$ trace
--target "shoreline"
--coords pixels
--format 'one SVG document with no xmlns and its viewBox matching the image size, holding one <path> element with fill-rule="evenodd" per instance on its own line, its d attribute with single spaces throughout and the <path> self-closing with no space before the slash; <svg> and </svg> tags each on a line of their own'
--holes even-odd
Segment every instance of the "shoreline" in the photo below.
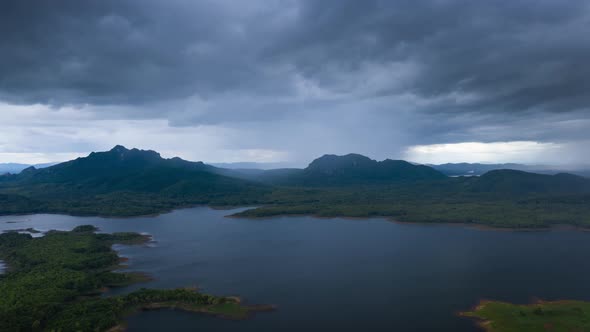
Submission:
<svg viewBox="0 0 590 332">
<path fill-rule="evenodd" d="M 265 305 L 261 304 L 249 305 L 242 305 L 242 299 L 237 296 L 219 296 L 225 299 L 230 303 L 240 306 L 246 310 L 242 317 L 235 314 L 229 314 L 216 311 L 217 305 L 206 305 L 206 306 L 186 304 L 178 301 L 172 302 L 157 302 L 141 304 L 134 308 L 130 308 L 128 312 L 122 316 L 120 322 L 116 325 L 107 330 L 107 332 L 123 332 L 127 330 L 127 319 L 131 316 L 146 311 L 169 309 L 172 310 L 178 310 L 190 313 L 201 314 L 205 314 L 222 319 L 239 321 L 248 319 L 257 313 L 262 312 L 269 312 L 277 310 L 277 305 Z M 129 278 L 125 283 L 121 284 L 102 287 L 99 291 L 101 294 L 108 297 L 108 292 L 112 289 L 119 289 L 140 283 L 144 283 L 156 280 L 156 278 L 147 272 L 139 271 L 129 271 L 131 272 L 120 271 L 130 267 L 126 263 L 130 261 L 130 257 L 121 256 L 118 250 L 113 249 L 111 245 L 111 249 L 115 251 L 119 258 L 118 263 L 114 265 L 110 268 L 110 272 L 123 274 Z M 155 240 L 152 234 L 141 234 L 140 240 L 121 244 L 130 246 L 145 245 Z M 199 292 L 199 288 L 195 286 L 190 287 L 184 287 L 184 289 Z"/>
<path fill-rule="evenodd" d="M 382 219 L 386 221 L 402 225 L 418 225 L 447 226 L 471 228 L 483 231 L 533 232 L 563 230 L 569 230 L 583 232 L 590 232 L 590 226 L 583 226 L 562 223 L 539 227 L 512 227 L 508 226 L 504 227 L 498 227 L 490 225 L 475 223 L 453 222 L 438 222 L 434 221 L 430 222 L 418 221 L 420 222 L 406 221 L 398 220 L 391 216 L 368 216 L 364 217 L 344 216 L 321 216 L 314 214 L 280 214 L 269 216 L 241 216 L 234 213 L 223 217 L 228 218 L 262 220 L 287 217 L 311 217 L 319 219 L 338 219 L 353 220 Z M 258 208 L 250 206 L 214 206 L 203 204 L 197 204 L 195 205 L 183 206 L 155 213 L 150 214 L 127 216 L 118 216 L 94 214 L 77 214 L 52 212 L 14 214 L 6 214 L 0 215 L 0 217 L 11 216 L 54 215 L 62 215 L 71 217 L 90 218 L 113 219 L 155 218 L 159 216 L 171 213 L 180 210 L 190 209 L 204 207 L 216 211 L 227 211 L 244 208 L 246 211 Z"/>
<path fill-rule="evenodd" d="M 169 209 L 162 210 L 158 212 L 134 215 L 126 215 L 118 216 L 114 215 L 92 214 L 80 214 L 65 212 L 46 211 L 23 213 L 16 213 L 0 214 L 0 217 L 19 216 L 19 217 L 37 215 L 62 215 L 72 217 L 91 218 L 114 219 L 122 219 L 145 218 L 153 218 L 180 210 L 190 209 L 203 207 L 218 211 L 227 211 L 237 209 L 248 209 L 257 208 L 250 205 L 219 205 L 197 204 L 191 204 L 187 205 L 182 205 Z M 21 221 L 9 221 L 4 222 L 11 224 L 21 223 L 31 220 Z"/>
<path fill-rule="evenodd" d="M 0 217 L 17 216 L 47 215 L 62 215 L 72 217 L 91 218 L 114 219 L 122 219 L 145 218 L 149 218 L 156 217 L 173 212 L 177 210 L 189 209 L 201 207 L 207 207 L 216 210 L 224 210 L 222 209 L 217 209 L 216 206 L 212 206 L 205 204 L 194 204 L 185 206 L 183 205 L 170 209 L 163 210 L 159 212 L 149 213 L 145 214 L 131 215 L 118 216 L 114 215 L 90 214 L 79 214 L 67 212 L 44 211 L 24 213 L 16 213 L 0 214 Z M 5 223 L 20 223 L 24 221 L 8 221 Z M 234 206 L 235 209 L 240 207 Z"/>
<path fill-rule="evenodd" d="M 279 306 L 273 305 L 251 305 L 243 306 L 247 309 L 247 313 L 244 316 L 238 317 L 220 313 L 213 311 L 213 306 L 197 307 L 198 306 L 183 305 L 179 303 L 172 303 L 157 302 L 139 306 L 130 310 L 119 324 L 108 329 L 107 332 L 123 332 L 127 330 L 127 319 L 132 316 L 144 312 L 162 310 L 170 310 L 198 314 L 202 314 L 226 320 L 239 321 L 246 320 L 251 318 L 258 313 L 265 312 L 269 312 L 277 310 Z M 225 298 L 235 301 L 235 304 L 241 304 L 241 298 L 233 296 L 229 296 Z"/>
<path fill-rule="evenodd" d="M 241 321 L 252 318 L 252 316 L 259 312 L 268 312 L 277 310 L 277 305 L 247 305 L 243 307 L 249 311 L 243 316 L 233 316 L 226 314 L 213 311 L 214 306 L 207 306 L 201 307 L 186 305 L 179 303 L 174 303 L 156 302 L 143 305 L 136 309 L 136 310 L 133 314 L 139 313 L 143 311 L 151 311 L 167 309 L 173 310 L 177 310 L 191 313 L 204 314 L 227 320 Z M 236 299 L 236 297 L 225 297 L 228 299 Z M 241 304 L 241 300 L 234 303 L 236 304 Z"/>
<path fill-rule="evenodd" d="M 583 232 L 590 232 L 590 226 L 586 227 L 568 224 L 556 224 L 540 227 L 496 227 L 484 224 L 456 222 L 425 222 L 401 221 L 389 216 L 371 216 L 363 217 L 341 216 L 321 216 L 313 214 L 280 214 L 269 216 L 242 216 L 235 214 L 224 216 L 227 218 L 261 220 L 267 220 L 275 218 L 286 218 L 309 217 L 328 220 L 333 219 L 356 220 L 362 220 L 373 219 L 382 220 L 401 225 L 441 226 L 461 227 L 483 231 L 495 231 L 518 232 L 542 232 L 560 230 L 569 230 Z"/>
<path fill-rule="evenodd" d="M 63 303 L 51 318 L 41 310 L 29 311 L 11 302 L 7 303 L 20 309 L 24 318 L 31 314 L 37 320 L 44 319 L 44 328 L 53 328 L 83 324 L 81 330 L 89 330 L 100 325 L 100 330 L 117 331 L 124 330 L 129 315 L 141 311 L 167 308 L 202 314 L 208 314 L 225 319 L 240 320 L 250 318 L 254 313 L 275 310 L 276 305 L 244 305 L 239 297 L 218 296 L 201 293 L 195 288 L 152 289 L 146 288 L 135 289 L 127 287 L 143 282 L 155 280 L 150 274 L 140 271 L 120 271 L 127 268 L 128 257 L 121 256 L 119 251 L 114 248 L 115 244 L 141 246 L 153 239 L 152 235 L 131 232 L 97 233 L 98 228 L 91 225 L 79 225 L 68 231 L 49 231 L 44 239 L 16 234 L 4 234 L 2 239 L 16 244 L 7 247 L 3 245 L 1 257 L 8 260 L 0 260 L 5 266 L 13 264 L 13 257 L 27 257 L 28 252 L 44 252 L 39 264 L 50 277 L 68 268 L 71 262 L 85 261 L 89 257 L 99 262 L 94 265 L 85 264 L 80 267 L 80 275 L 65 275 L 71 280 L 97 280 L 89 287 L 78 289 L 72 296 L 67 294 L 59 298 L 42 298 L 38 304 L 39 308 L 51 307 L 56 302 Z M 67 283 L 60 284 L 46 283 L 48 276 L 38 274 L 35 270 L 27 269 L 28 264 L 17 264 L 19 268 L 2 280 L 18 286 L 24 280 L 33 279 L 38 288 L 43 290 L 48 289 L 54 293 L 67 288 Z M 2 320 L 2 331 L 5 327 L 22 326 L 23 330 L 30 324 L 16 316 L 14 324 L 11 320 Z M 56 240 L 60 244 L 58 252 L 64 257 L 62 262 L 50 249 L 55 247 Z M 11 287 L 15 294 L 27 294 L 26 287 Z M 121 289 L 120 294 L 107 294 L 110 289 Z M 105 317 L 95 314 L 86 316 L 87 312 L 103 313 Z M 90 248 L 81 251 L 77 248 Z"/>
</svg>

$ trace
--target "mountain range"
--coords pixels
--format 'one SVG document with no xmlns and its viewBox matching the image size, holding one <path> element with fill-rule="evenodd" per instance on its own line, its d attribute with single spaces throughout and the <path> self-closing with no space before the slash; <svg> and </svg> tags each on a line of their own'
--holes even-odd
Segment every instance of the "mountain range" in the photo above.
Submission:
<svg viewBox="0 0 590 332">
<path fill-rule="evenodd" d="M 248 169 L 231 169 L 216 167 L 200 162 L 187 161 L 177 157 L 168 159 L 161 157 L 159 153 L 151 150 L 128 149 L 119 145 L 107 152 L 94 152 L 85 157 L 42 168 L 30 166 L 19 173 L 0 176 L 0 185 L 5 188 L 28 187 L 43 185 L 71 186 L 72 190 L 95 194 L 124 191 L 157 193 L 173 196 L 200 195 L 204 193 L 220 193 L 227 194 L 237 192 L 246 188 L 267 188 L 272 186 L 319 187 L 332 187 L 366 185 L 409 185 L 419 183 L 432 183 L 441 182 L 451 184 L 459 184 L 470 191 L 485 192 L 569 192 L 576 193 L 584 191 L 589 180 L 572 174 L 561 173 L 554 175 L 537 174 L 516 170 L 491 170 L 473 179 L 451 179 L 434 167 L 414 164 L 401 160 L 390 160 L 376 161 L 360 154 L 334 155 L 325 155 L 314 160 L 304 169 L 291 168 L 266 170 Z M 508 166 L 517 164 L 502 164 Z"/>
<path fill-rule="evenodd" d="M 532 165 L 513 163 L 500 163 L 496 164 L 476 163 L 447 163 L 443 164 L 424 164 L 448 176 L 480 176 L 490 171 L 506 169 L 526 171 L 527 172 L 552 175 L 560 173 L 569 173 L 586 177 L 590 177 L 590 167 L 582 167 L 568 168 L 546 165 Z M 219 169 L 223 169 L 235 175 L 250 178 L 258 176 L 268 171 L 269 178 L 274 174 L 288 173 L 290 169 L 294 173 L 299 169 L 291 167 L 292 163 L 280 162 L 269 163 L 251 162 L 234 162 L 230 163 L 210 163 L 208 164 Z M 23 170 L 32 166 L 38 169 L 45 168 L 59 163 L 53 163 L 33 164 L 11 163 L 0 163 L 0 175 L 8 173 L 17 174 Z M 349 156 L 358 156 L 365 157 L 356 154 L 350 154 Z"/>
<path fill-rule="evenodd" d="M 529 165 L 514 163 L 493 164 L 473 163 L 448 163 L 444 164 L 429 164 L 427 165 L 449 176 L 480 176 L 490 171 L 497 170 L 507 169 L 524 171 L 533 173 L 546 174 L 552 175 L 567 172 L 586 177 L 590 177 L 590 170 L 586 167 L 579 167 L 571 169 L 565 169 L 562 167 L 543 165 Z"/>
<path fill-rule="evenodd" d="M 376 161 L 360 154 L 348 154 L 343 156 L 331 155 L 325 155 L 314 160 L 305 169 L 288 169 L 267 171 L 258 176 L 260 180 L 277 185 L 316 186 L 334 186 L 353 185 L 390 184 L 445 179 L 445 175 L 428 166 L 412 164 L 402 160 L 392 160 Z"/>
<path fill-rule="evenodd" d="M 492 170 L 480 176 L 464 177 L 450 177 L 430 166 L 413 164 L 402 160 L 376 161 L 358 154 L 350 154 L 342 156 L 325 155 L 314 160 L 304 169 L 249 170 L 220 168 L 200 162 L 192 162 L 177 158 L 165 159 L 152 150 L 129 149 L 117 145 L 109 151 L 92 153 L 85 157 L 44 168 L 29 167 L 19 173 L 0 176 L 0 214 L 47 212 L 96 215 L 128 216 L 163 212 L 176 208 L 203 204 L 217 206 L 232 206 L 263 205 L 255 212 L 261 215 L 304 213 L 335 215 L 369 215 L 402 216 L 406 219 L 439 219 L 446 213 L 448 218 L 477 220 L 487 208 L 494 207 L 489 217 L 515 209 L 512 213 L 514 218 L 525 214 L 521 209 L 526 208 L 526 213 L 537 213 L 541 209 L 532 205 L 542 201 L 544 208 L 555 209 L 552 204 L 578 204 L 590 198 L 590 179 L 563 173 L 554 175 L 538 174 L 515 170 Z M 573 205 L 567 205 L 567 213 L 561 217 L 570 219 Z M 516 202 L 529 202 L 524 205 Z"/>
<path fill-rule="evenodd" d="M 0 176 L 0 193 L 11 196 L 10 201 L 18 201 L 17 197 L 33 200 L 39 205 L 41 210 L 46 208 L 60 210 L 64 205 L 69 210 L 73 209 L 83 214 L 87 209 L 91 215 L 96 210 L 95 206 L 101 206 L 107 214 L 135 215 L 137 211 L 156 212 L 180 206 L 199 204 L 254 204 L 259 202 L 255 199 L 268 189 L 261 184 L 217 174 L 215 167 L 199 162 L 191 162 L 178 158 L 164 159 L 157 152 L 149 150 L 128 149 L 122 146 L 116 146 L 109 151 L 92 153 L 88 156 L 41 169 L 30 167 L 18 174 Z"/>
<path fill-rule="evenodd" d="M 0 175 L 9 173 L 12 174 L 17 174 L 21 172 L 23 170 L 32 166 L 36 168 L 43 168 L 55 165 L 56 163 L 46 163 L 30 165 L 31 164 L 13 163 L 0 163 Z"/>
</svg>

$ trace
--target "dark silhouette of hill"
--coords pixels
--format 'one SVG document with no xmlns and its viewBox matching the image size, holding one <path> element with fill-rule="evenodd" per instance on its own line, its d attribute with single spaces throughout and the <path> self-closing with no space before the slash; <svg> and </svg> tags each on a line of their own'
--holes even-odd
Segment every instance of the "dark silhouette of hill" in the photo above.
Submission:
<svg viewBox="0 0 590 332">
<path fill-rule="evenodd" d="M 554 175 L 531 173 L 523 171 L 513 170 L 494 170 L 488 172 L 481 176 L 473 178 L 470 185 L 469 190 L 473 192 L 488 193 L 513 194 L 561 194 L 565 193 L 569 194 L 590 193 L 590 179 L 583 177 L 566 173 L 561 173 Z"/>
<path fill-rule="evenodd" d="M 117 146 L 109 151 L 92 153 L 88 156 L 42 169 L 30 167 L 15 175 L 0 175 L 0 214 L 37 213 L 67 213 L 83 215 L 130 216 L 157 213 L 199 204 L 218 206 L 264 206 L 243 214 L 250 216 L 267 216 L 289 214 L 314 214 L 326 216 L 391 216 L 410 221 L 425 221 L 474 222 L 505 227 L 542 227 L 552 223 L 584 224 L 590 214 L 590 179 L 570 174 L 545 175 L 513 170 L 492 170 L 481 176 L 449 177 L 430 167 L 397 160 L 376 161 L 358 154 L 350 154 L 342 156 L 326 155 L 316 159 L 303 169 L 247 170 L 231 170 L 176 158 L 164 159 L 155 151 L 133 149 Z"/>
<path fill-rule="evenodd" d="M 18 202 L 19 206 L 27 201 L 13 196 L 18 195 L 35 200 L 49 202 L 53 207 L 57 201 L 60 207 L 76 201 L 85 208 L 90 207 L 89 213 L 95 210 L 94 205 L 110 205 L 103 208 L 115 207 L 117 211 L 134 209 L 133 205 L 138 204 L 156 211 L 162 209 L 162 206 L 171 207 L 199 204 L 251 204 L 269 190 L 264 184 L 225 176 L 217 173 L 218 169 L 200 162 L 191 162 L 178 158 L 164 159 L 157 152 L 149 150 L 128 149 L 122 146 L 116 146 L 108 152 L 94 152 L 87 156 L 46 168 L 40 169 L 30 167 L 15 175 L 0 176 L 0 190 L 10 195 L 10 202 Z"/>
<path fill-rule="evenodd" d="M 348 154 L 343 156 L 331 155 L 325 155 L 314 160 L 305 169 L 285 169 L 269 170 L 256 174 L 254 178 L 261 181 L 277 185 L 300 186 L 311 186 L 315 187 L 330 186 L 373 185 L 402 183 L 446 179 L 445 175 L 427 166 L 421 165 L 415 165 L 402 160 L 392 160 L 376 161 L 359 154 Z"/>
</svg>

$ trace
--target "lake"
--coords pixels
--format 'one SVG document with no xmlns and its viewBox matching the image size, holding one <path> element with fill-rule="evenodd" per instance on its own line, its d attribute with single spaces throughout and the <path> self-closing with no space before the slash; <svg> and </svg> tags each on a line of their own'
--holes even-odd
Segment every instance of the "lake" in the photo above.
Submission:
<svg viewBox="0 0 590 332">
<path fill-rule="evenodd" d="M 114 290 L 112 294 L 127 292 L 140 287 L 166 288 L 197 286 L 204 292 L 216 295 L 238 295 L 250 304 L 276 304 L 280 309 L 270 313 L 260 313 L 247 321 L 230 321 L 171 310 L 143 312 L 128 318 L 129 331 L 304 331 L 311 330 L 370 331 L 423 331 L 428 330 L 477 331 L 473 321 L 455 316 L 457 311 L 469 309 L 482 298 L 523 303 L 539 298 L 548 300 L 563 299 L 590 300 L 590 233 L 565 229 L 530 232 L 493 231 L 450 225 L 401 224 L 381 219 L 322 219 L 310 217 L 283 217 L 267 219 L 237 219 L 224 216 L 241 210 L 216 210 L 201 207 L 179 210 L 158 216 L 121 219 L 52 215 L 0 216 L 0 230 L 34 228 L 45 231 L 52 229 L 69 230 L 80 224 L 93 224 L 105 232 L 126 231 L 145 232 L 153 235 L 156 243 L 146 246 L 116 246 L 121 255 L 129 258 L 129 270 L 147 271 L 155 281 Z"/>
</svg>

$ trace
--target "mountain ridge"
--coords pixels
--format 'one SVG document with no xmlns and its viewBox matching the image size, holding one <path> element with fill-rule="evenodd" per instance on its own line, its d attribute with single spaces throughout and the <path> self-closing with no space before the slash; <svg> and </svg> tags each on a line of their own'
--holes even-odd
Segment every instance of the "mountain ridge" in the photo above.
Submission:
<svg viewBox="0 0 590 332">
<path fill-rule="evenodd" d="M 425 164 L 443 173 L 448 176 L 479 176 L 491 171 L 505 169 L 518 170 L 532 173 L 547 174 L 569 173 L 585 177 L 590 177 L 590 166 L 567 169 L 557 166 L 520 164 L 516 163 L 500 163 L 496 164 L 480 163 L 471 163 L 463 162 L 461 163 L 429 164 Z"/>
<path fill-rule="evenodd" d="M 358 154 L 350 154 L 342 156 L 325 155 L 314 160 L 304 169 L 284 169 L 246 172 L 219 168 L 199 162 L 186 161 L 180 158 L 162 158 L 160 154 L 151 150 L 128 149 L 122 146 L 117 146 L 108 151 L 98 152 L 44 169 L 29 168 L 20 174 L 0 176 L 0 214 L 47 213 L 65 213 L 78 215 L 131 216 L 154 214 L 197 205 L 220 206 L 260 206 L 256 209 L 244 211 L 241 215 L 256 217 L 296 214 L 310 214 L 323 216 L 390 217 L 405 221 L 478 223 L 508 227 L 544 227 L 553 223 L 590 224 L 590 180 L 570 174 L 545 175 L 512 170 L 495 170 L 481 176 L 449 177 L 427 166 L 396 160 L 376 161 Z"/>
<path fill-rule="evenodd" d="M 133 215 L 139 210 L 149 213 L 197 204 L 257 204 L 262 196 L 269 191 L 267 185 L 217 174 L 214 167 L 198 162 L 185 161 L 179 158 L 163 159 L 158 152 L 150 150 L 128 149 L 122 146 L 117 146 L 108 151 L 91 153 L 87 156 L 42 169 L 30 168 L 18 174 L 0 176 L 0 192 L 10 196 L 5 197 L 7 201 L 24 204 L 27 200 L 46 203 L 46 210 L 72 209 L 81 214 L 94 214 L 99 208 L 104 210 L 100 214 Z M 3 209 L 0 201 L 0 214 Z M 15 196 L 27 198 L 22 199 Z"/>
<path fill-rule="evenodd" d="M 265 170 L 231 170 L 228 176 L 235 176 L 280 186 L 308 186 L 319 187 L 326 186 L 331 187 L 359 185 L 394 184 L 398 183 L 446 179 L 445 175 L 427 166 L 421 165 L 415 165 L 406 161 L 386 159 L 380 162 L 360 154 L 352 153 L 343 155 L 326 154 L 313 160 L 304 168 L 288 168 Z"/>
</svg>

